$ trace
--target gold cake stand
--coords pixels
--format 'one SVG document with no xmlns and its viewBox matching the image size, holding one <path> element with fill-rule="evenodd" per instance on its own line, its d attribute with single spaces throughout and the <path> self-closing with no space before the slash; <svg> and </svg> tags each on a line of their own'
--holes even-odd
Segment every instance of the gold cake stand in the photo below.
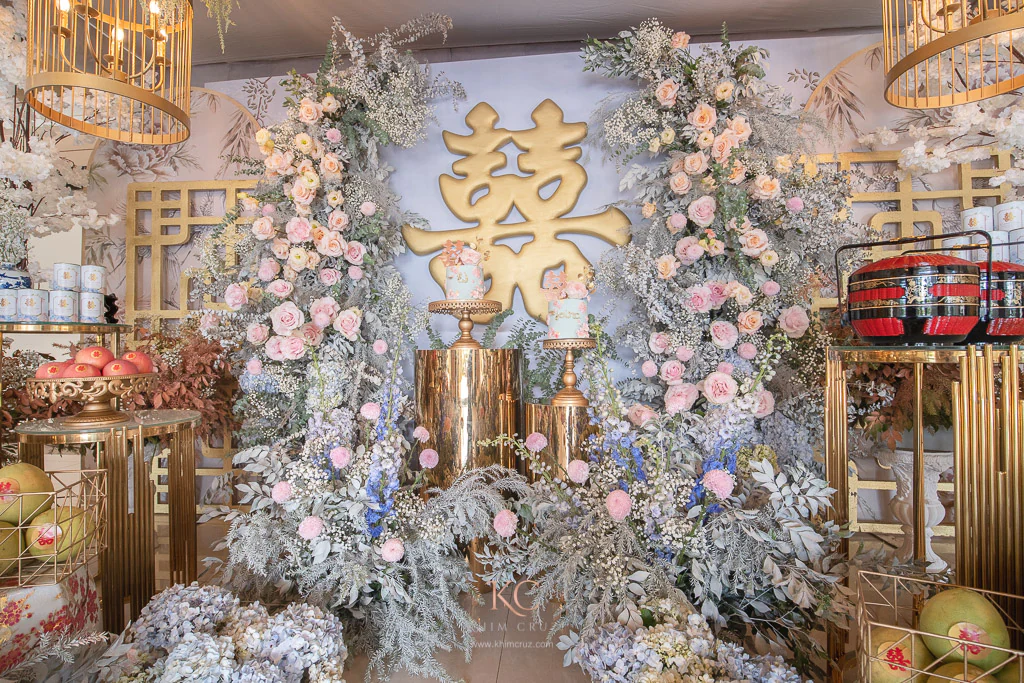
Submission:
<svg viewBox="0 0 1024 683">
<path fill-rule="evenodd" d="M 445 300 L 428 303 L 428 311 L 432 313 L 448 314 L 459 318 L 459 327 L 462 335 L 451 345 L 451 349 L 480 349 L 481 345 L 473 338 L 472 333 L 474 326 L 472 316 L 479 314 L 495 314 L 501 311 L 502 306 L 499 301 L 483 299 L 479 300 Z"/>
<path fill-rule="evenodd" d="M 585 407 L 590 404 L 581 391 L 576 388 L 577 378 L 574 369 L 575 358 L 574 351 L 596 348 L 596 341 L 592 338 L 582 338 L 548 339 L 542 342 L 543 349 L 565 350 L 565 366 L 562 379 L 565 386 L 552 397 L 551 406 L 574 406 Z"/>
</svg>

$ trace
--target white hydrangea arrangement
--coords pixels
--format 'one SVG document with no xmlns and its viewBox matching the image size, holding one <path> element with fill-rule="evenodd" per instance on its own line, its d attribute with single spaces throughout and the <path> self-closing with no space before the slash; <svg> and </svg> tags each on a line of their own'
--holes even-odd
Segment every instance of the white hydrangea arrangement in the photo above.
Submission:
<svg viewBox="0 0 1024 683">
<path fill-rule="evenodd" d="M 272 616 L 259 602 L 247 606 L 224 588 L 194 584 L 188 586 L 176 585 L 155 596 L 121 637 L 95 662 L 95 679 L 103 683 L 125 683 L 137 681 L 218 683 L 225 681 L 276 683 L 337 683 L 341 681 L 348 652 L 343 637 L 343 625 L 337 617 L 309 604 L 293 603 Z"/>
<path fill-rule="evenodd" d="M 822 398 L 820 387 L 801 385 L 784 368 L 792 342 L 804 336 L 810 324 L 810 301 L 820 287 L 827 287 L 834 248 L 859 234 L 846 203 L 850 194 L 847 174 L 817 166 L 807 155 L 801 128 L 811 124 L 789 113 L 789 98 L 763 81 L 766 51 L 754 46 L 736 48 L 724 35 L 720 48 L 691 51 L 688 36 L 651 19 L 611 41 L 589 40 L 584 50 L 586 69 L 635 81 L 640 89 L 623 102 L 614 99 L 596 112 L 593 130 L 605 151 L 623 162 L 644 154 L 654 161 L 630 167 L 620 188 L 633 191 L 645 221 L 634 227 L 632 243 L 611 252 L 601 263 L 600 282 L 633 304 L 634 315 L 619 330 L 618 339 L 639 356 L 642 376 L 624 384 L 628 399 L 695 425 L 694 445 L 706 449 L 721 437 L 757 439 L 759 423 Z"/>
</svg>

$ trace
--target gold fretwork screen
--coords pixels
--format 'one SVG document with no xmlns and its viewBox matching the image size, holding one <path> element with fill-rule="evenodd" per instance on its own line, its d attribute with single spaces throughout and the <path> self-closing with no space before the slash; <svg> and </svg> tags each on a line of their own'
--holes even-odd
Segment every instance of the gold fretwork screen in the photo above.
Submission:
<svg viewBox="0 0 1024 683">
<path fill-rule="evenodd" d="M 221 223 L 225 214 L 235 209 L 242 193 L 253 188 L 255 184 L 252 180 L 194 181 L 134 183 L 129 185 L 126 215 L 126 279 L 125 322 L 133 324 L 146 318 L 156 327 L 185 318 L 191 311 L 189 307 L 192 279 L 190 268 L 197 264 L 198 248 L 197 237 Z M 223 435 L 216 446 L 202 443 L 202 460 L 196 467 L 197 480 L 233 473 L 232 460 L 234 450 L 230 435 Z M 167 472 L 165 454 L 153 458 L 152 472 L 156 493 L 155 512 L 167 513 Z M 236 263 L 235 240 L 229 236 L 223 243 L 225 261 Z M 224 308 L 222 304 L 206 299 L 202 308 L 213 309 Z M 208 506 L 200 505 L 198 509 L 202 513 Z"/>
<path fill-rule="evenodd" d="M 959 227 L 959 211 L 978 205 L 979 200 L 993 200 L 997 203 L 1006 199 L 1009 184 L 991 188 L 988 181 L 1011 167 L 1010 152 L 994 150 L 988 162 L 960 164 L 945 172 L 922 177 L 907 173 L 890 186 L 852 193 L 852 209 L 856 218 L 868 226 L 878 239 L 943 233 L 944 218 L 952 233 Z M 851 152 L 819 155 L 816 160 L 819 165 L 837 165 L 842 171 L 860 170 L 870 177 L 882 174 L 894 174 L 898 169 L 899 150 L 889 151 Z M 814 310 L 836 307 L 837 301 L 833 298 L 821 298 L 814 302 Z M 883 247 L 872 249 L 870 258 L 875 261 L 888 255 Z"/>
</svg>

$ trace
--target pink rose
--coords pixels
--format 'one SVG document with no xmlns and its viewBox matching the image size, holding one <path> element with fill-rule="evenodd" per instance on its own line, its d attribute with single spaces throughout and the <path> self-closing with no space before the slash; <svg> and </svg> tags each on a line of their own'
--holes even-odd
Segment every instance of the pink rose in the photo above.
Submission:
<svg viewBox="0 0 1024 683">
<path fill-rule="evenodd" d="M 349 241 L 345 249 L 345 259 L 350 263 L 356 265 L 361 265 L 366 251 L 365 247 L 359 241 Z"/>
<path fill-rule="evenodd" d="M 655 95 L 659 103 L 664 107 L 671 107 L 675 105 L 680 85 L 671 79 L 667 79 L 658 85 L 655 91 Z"/>
<path fill-rule="evenodd" d="M 338 129 L 334 128 L 330 128 L 326 130 L 325 136 L 328 141 L 333 144 L 338 144 L 342 139 L 342 134 Z"/>
<path fill-rule="evenodd" d="M 670 342 L 670 340 L 667 334 L 663 332 L 656 332 L 651 334 L 648 345 L 651 351 L 656 354 L 663 354 L 667 352 Z"/>
<path fill-rule="evenodd" d="M 362 405 L 360 409 L 360 415 L 365 419 L 369 421 L 376 421 L 380 417 L 381 411 L 381 405 L 375 402 L 367 402 Z"/>
<path fill-rule="evenodd" d="M 700 313 L 707 313 L 712 309 L 713 303 L 713 296 L 711 291 L 707 286 L 695 285 L 684 290 L 682 303 L 684 307 L 692 311 Z"/>
<path fill-rule="evenodd" d="M 515 535 L 518 524 L 518 516 L 509 509 L 503 509 L 495 515 L 492 525 L 497 534 L 504 538 L 510 538 Z"/>
<path fill-rule="evenodd" d="M 769 248 L 769 240 L 767 235 L 762 229 L 756 228 L 748 231 L 742 234 L 739 239 L 742 253 L 750 257 L 755 258 Z"/>
<path fill-rule="evenodd" d="M 749 309 L 740 313 L 737 319 L 737 326 L 740 332 L 745 335 L 751 335 L 757 332 L 763 326 L 763 316 L 760 311 L 753 309 Z"/>
<path fill-rule="evenodd" d="M 801 212 L 804 208 L 804 203 L 801 197 L 792 197 L 787 200 L 786 204 L 786 208 L 793 213 L 797 213 Z"/>
<path fill-rule="evenodd" d="M 334 329 L 340 333 L 350 341 L 355 341 L 358 337 L 361 324 L 362 314 L 360 309 L 353 307 L 339 313 L 335 319 L 333 325 Z"/>
<path fill-rule="evenodd" d="M 538 432 L 533 432 L 527 436 L 524 442 L 525 447 L 532 453 L 538 453 L 548 446 L 548 440 L 544 435 Z"/>
<path fill-rule="evenodd" d="M 420 425 L 415 428 L 413 432 L 413 438 L 420 442 L 420 443 L 424 443 L 429 440 L 430 436 L 429 432 L 424 426 Z"/>
<path fill-rule="evenodd" d="M 263 370 L 263 365 L 259 358 L 253 357 L 246 362 L 246 370 L 248 374 L 255 376 L 261 375 Z"/>
<path fill-rule="evenodd" d="M 779 315 L 778 322 L 779 327 L 791 338 L 801 338 L 806 332 L 809 326 L 809 319 L 807 314 L 801 306 L 792 306 L 781 311 Z"/>
<path fill-rule="evenodd" d="M 349 225 L 350 221 L 349 216 L 344 211 L 338 210 L 333 210 L 328 217 L 328 226 L 331 230 L 342 231 Z"/>
<path fill-rule="evenodd" d="M 649 407 L 642 404 L 633 404 L 627 411 L 627 417 L 636 427 L 641 427 L 650 420 L 657 417 L 657 413 Z"/>
<path fill-rule="evenodd" d="M 701 482 L 705 489 L 714 494 L 718 499 L 723 500 L 727 499 L 731 494 L 735 486 L 734 476 L 724 469 L 715 469 L 704 473 Z"/>
<path fill-rule="evenodd" d="M 372 348 L 375 354 L 380 355 L 387 353 L 388 349 L 388 345 L 386 341 L 382 339 L 379 339 L 374 341 Z"/>
<path fill-rule="evenodd" d="M 330 268 L 324 268 L 319 271 L 319 278 L 322 284 L 328 286 L 332 286 L 341 281 L 341 275 L 340 271 Z"/>
<path fill-rule="evenodd" d="M 317 516 L 308 516 L 298 525 L 298 535 L 302 538 L 308 541 L 315 539 L 323 532 L 325 526 L 323 520 Z"/>
<path fill-rule="evenodd" d="M 348 466 L 351 461 L 352 455 L 351 451 L 347 448 L 342 446 L 338 446 L 331 449 L 329 456 L 331 462 L 334 467 L 338 469 L 342 469 Z"/>
<path fill-rule="evenodd" d="M 280 481 L 273 486 L 271 493 L 271 497 L 275 503 L 281 504 L 290 499 L 293 491 L 292 485 L 286 481 Z"/>
<path fill-rule="evenodd" d="M 744 342 L 737 347 L 737 352 L 740 357 L 745 360 L 753 360 L 757 355 L 757 347 L 752 343 L 748 342 Z"/>
<path fill-rule="evenodd" d="M 687 194 L 693 186 L 688 174 L 680 172 L 671 176 L 669 182 L 669 186 L 673 193 L 680 196 Z"/>
<path fill-rule="evenodd" d="M 708 195 L 704 195 L 690 203 L 687 209 L 688 216 L 694 223 L 701 227 L 709 227 L 714 220 L 717 204 L 714 198 Z"/>
<path fill-rule="evenodd" d="M 305 355 L 307 345 L 304 339 L 298 336 L 282 337 L 280 348 L 282 356 L 286 360 L 296 360 L 300 359 Z"/>
<path fill-rule="evenodd" d="M 317 347 L 323 342 L 323 333 L 322 328 L 312 322 L 305 324 L 291 334 L 299 338 L 306 344 L 311 347 Z"/>
<path fill-rule="evenodd" d="M 666 412 L 670 415 L 675 415 L 681 412 L 690 410 L 698 398 L 698 391 L 696 386 L 691 383 L 682 383 L 667 387 L 664 397 Z"/>
<path fill-rule="evenodd" d="M 481 253 L 473 249 L 464 246 L 460 254 L 460 260 L 463 265 L 477 265 L 481 262 L 483 257 Z"/>
<path fill-rule="evenodd" d="M 724 373 L 716 372 L 712 372 L 705 379 L 703 383 L 703 395 L 708 402 L 715 405 L 723 405 L 732 401 L 735 397 L 738 390 L 738 386 L 736 380 L 732 377 Z"/>
<path fill-rule="evenodd" d="M 399 562 L 404 556 L 405 551 L 403 541 L 397 538 L 392 538 L 385 541 L 381 548 L 381 552 L 382 558 L 387 562 L 392 563 Z"/>
<path fill-rule="evenodd" d="M 261 281 L 268 282 L 272 280 L 280 273 L 281 267 L 277 260 L 266 258 L 261 261 L 258 271 L 258 277 Z"/>
<path fill-rule="evenodd" d="M 276 334 L 286 336 L 299 327 L 305 322 L 304 314 L 293 302 L 288 301 L 281 304 L 270 311 L 270 316 L 273 328 Z"/>
<path fill-rule="evenodd" d="M 721 307 L 728 299 L 728 295 L 726 289 L 726 284 L 717 280 L 710 280 L 705 283 L 705 285 L 711 292 L 711 300 L 712 308 L 717 309 Z"/>
<path fill-rule="evenodd" d="M 262 206 L 261 212 L 264 217 L 273 215 L 276 210 L 276 204 L 269 203 Z"/>
<path fill-rule="evenodd" d="M 224 295 L 225 302 L 231 310 L 240 310 L 248 301 L 248 293 L 246 288 L 242 285 L 237 283 L 233 283 L 226 288 Z"/>
<path fill-rule="evenodd" d="M 694 351 L 690 347 L 686 346 L 681 346 L 676 349 L 675 355 L 677 359 L 684 363 L 689 361 L 694 355 Z"/>
<path fill-rule="evenodd" d="M 436 450 L 432 449 L 423 449 L 419 456 L 419 462 L 421 467 L 425 469 L 431 469 L 437 466 L 439 461 L 439 456 Z"/>
<path fill-rule="evenodd" d="M 352 265 L 348 268 L 347 273 L 352 280 L 357 281 L 362 279 L 364 275 L 363 271 L 360 267 Z"/>
<path fill-rule="evenodd" d="M 573 459 L 568 464 L 567 469 L 567 473 L 570 480 L 577 484 L 584 484 L 587 480 L 589 476 L 590 466 L 586 461 L 578 459 Z"/>
<path fill-rule="evenodd" d="M 760 389 L 756 395 L 757 402 L 753 414 L 755 418 L 762 419 L 773 413 L 775 408 L 775 403 L 773 394 L 765 389 Z"/>
<path fill-rule="evenodd" d="M 690 175 L 698 175 L 704 173 L 708 168 L 708 164 L 709 160 L 707 155 L 702 151 L 698 151 L 687 155 L 683 158 L 681 166 L 683 171 Z"/>
<path fill-rule="evenodd" d="M 277 258 L 282 260 L 287 259 L 291 249 L 290 243 L 286 240 L 281 238 L 274 238 L 272 245 L 272 251 Z"/>
<path fill-rule="evenodd" d="M 277 279 L 267 285 L 266 290 L 275 296 L 280 299 L 285 299 L 293 292 L 294 288 L 293 284 L 285 280 Z"/>
<path fill-rule="evenodd" d="M 344 254 L 347 246 L 346 242 L 342 239 L 340 233 L 332 230 L 326 233 L 317 245 L 318 251 L 324 255 L 330 257 L 338 257 Z"/>
<path fill-rule="evenodd" d="M 363 215 L 368 217 L 374 215 L 377 211 L 377 207 L 375 203 L 371 201 L 366 201 L 360 204 L 359 210 Z"/>
<path fill-rule="evenodd" d="M 669 360 L 662 364 L 660 371 L 660 376 L 663 381 L 670 385 L 681 383 L 683 374 L 685 369 L 682 363 L 677 360 Z"/>
<path fill-rule="evenodd" d="M 701 131 L 710 131 L 717 121 L 717 114 L 715 109 L 706 103 L 700 102 L 691 113 L 687 115 L 687 121 L 693 126 Z"/>
<path fill-rule="evenodd" d="M 282 351 L 282 344 L 286 337 L 280 336 L 272 336 L 267 342 L 265 348 L 268 358 L 275 361 L 282 361 L 285 359 Z"/>
<path fill-rule="evenodd" d="M 259 240 L 264 241 L 272 238 L 276 233 L 276 229 L 271 219 L 266 216 L 255 219 L 251 226 L 252 234 Z"/>
<path fill-rule="evenodd" d="M 628 517 L 631 511 L 632 501 L 629 495 L 624 491 L 620 489 L 611 492 L 606 498 L 605 504 L 608 512 L 614 521 L 622 521 Z"/>
<path fill-rule="evenodd" d="M 286 233 L 290 242 L 295 244 L 305 242 L 310 240 L 312 235 L 312 228 L 310 223 L 306 218 L 297 216 L 290 219 L 286 225 Z"/>
<path fill-rule="evenodd" d="M 772 280 L 768 280 L 761 285 L 761 292 L 766 296 L 773 297 L 779 294 L 781 287 L 778 282 Z"/>
<path fill-rule="evenodd" d="M 670 215 L 667 220 L 667 224 L 669 231 L 674 235 L 686 227 L 687 223 L 687 219 L 684 214 L 676 212 Z"/>
<path fill-rule="evenodd" d="M 208 332 L 219 325 L 219 319 L 216 313 L 211 311 L 207 311 L 200 317 L 199 328 L 201 332 Z"/>
<path fill-rule="evenodd" d="M 655 362 L 651 360 L 647 360 L 642 364 L 641 369 L 642 374 L 646 377 L 649 378 L 656 376 L 658 373 L 658 366 Z"/>
<path fill-rule="evenodd" d="M 323 297 L 313 301 L 310 305 L 309 311 L 314 323 L 319 327 L 323 329 L 329 326 L 338 312 L 340 308 L 336 300 L 331 297 Z"/>
<path fill-rule="evenodd" d="M 714 345 L 723 349 L 730 349 L 734 347 L 738 340 L 738 332 L 736 327 L 730 322 L 723 320 L 717 320 L 710 324 L 709 331 Z"/>
<path fill-rule="evenodd" d="M 735 368 L 731 363 L 725 362 L 721 362 L 716 366 L 716 371 L 726 374 L 731 375 L 733 374 Z"/>
</svg>

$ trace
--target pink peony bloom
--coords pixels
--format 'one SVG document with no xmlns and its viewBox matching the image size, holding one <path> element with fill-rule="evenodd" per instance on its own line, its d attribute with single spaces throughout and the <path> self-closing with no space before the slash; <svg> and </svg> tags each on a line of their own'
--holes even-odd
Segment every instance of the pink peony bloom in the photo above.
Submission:
<svg viewBox="0 0 1024 683">
<path fill-rule="evenodd" d="M 483 256 L 480 252 L 465 246 L 460 253 L 459 258 L 463 265 L 477 265 L 483 260 Z"/>
<path fill-rule="evenodd" d="M 532 453 L 537 453 L 547 447 L 548 441 L 544 435 L 538 432 L 533 432 L 527 436 L 524 442 L 525 447 Z"/>
<path fill-rule="evenodd" d="M 424 443 L 430 439 L 430 433 L 424 426 L 420 425 L 415 428 L 413 432 L 413 438 L 420 442 L 420 443 Z"/>
<path fill-rule="evenodd" d="M 577 281 L 569 281 L 563 289 L 564 297 L 568 299 L 584 299 L 589 295 L 589 291 L 584 283 Z"/>
<path fill-rule="evenodd" d="M 312 228 L 310 223 L 305 217 L 297 216 L 290 219 L 286 225 L 286 233 L 289 241 L 294 244 L 309 241 L 312 236 Z"/>
<path fill-rule="evenodd" d="M 388 352 L 388 345 L 386 341 L 382 339 L 378 339 L 373 342 L 372 349 L 377 355 L 382 355 Z"/>
<path fill-rule="evenodd" d="M 686 346 L 681 346 L 676 349 L 675 355 L 677 359 L 684 363 L 689 361 L 694 355 L 694 351 L 690 347 Z"/>
<path fill-rule="evenodd" d="M 723 500 L 727 499 L 731 494 L 735 486 L 734 476 L 724 469 L 715 469 L 704 473 L 701 482 L 706 489 L 715 495 L 718 499 Z"/>
<path fill-rule="evenodd" d="M 381 546 L 381 552 L 382 558 L 387 562 L 394 563 L 400 561 L 404 556 L 405 551 L 403 541 L 397 538 L 390 538 Z"/>
<path fill-rule="evenodd" d="M 248 301 L 248 293 L 246 288 L 242 285 L 237 283 L 233 283 L 226 288 L 224 296 L 226 303 L 230 309 L 236 311 L 241 309 Z"/>
<path fill-rule="evenodd" d="M 266 204 L 262 206 L 261 211 L 262 215 L 265 217 L 273 215 L 276 210 L 276 205 L 271 203 L 270 204 Z"/>
<path fill-rule="evenodd" d="M 269 329 L 266 325 L 254 322 L 249 324 L 246 330 L 246 335 L 247 339 L 251 344 L 260 345 L 266 342 L 269 337 Z"/>
<path fill-rule="evenodd" d="M 342 469 L 348 466 L 351 461 L 352 455 L 351 451 L 347 448 L 342 446 L 332 448 L 329 453 L 329 457 L 333 466 L 338 469 Z"/>
<path fill-rule="evenodd" d="M 325 136 L 328 141 L 333 144 L 338 144 L 342 139 L 342 134 L 338 129 L 334 128 L 330 128 L 325 132 Z"/>
<path fill-rule="evenodd" d="M 246 362 L 246 370 L 248 374 L 255 376 L 261 375 L 263 370 L 262 362 L 259 358 L 253 357 Z"/>
<path fill-rule="evenodd" d="M 663 381 L 670 385 L 681 383 L 685 368 L 682 363 L 677 360 L 669 360 L 662 364 L 660 371 L 660 376 Z"/>
<path fill-rule="evenodd" d="M 496 514 L 493 521 L 493 527 L 499 536 L 505 538 L 509 538 L 515 535 L 519 520 L 516 514 L 507 509 L 503 509 Z"/>
<path fill-rule="evenodd" d="M 657 417 L 657 413 L 649 407 L 642 404 L 633 404 L 627 411 L 627 418 L 636 426 L 641 427 L 650 420 Z"/>
<path fill-rule="evenodd" d="M 752 342 L 744 342 L 737 347 L 737 352 L 740 357 L 745 360 L 753 360 L 758 354 L 757 348 Z"/>
<path fill-rule="evenodd" d="M 735 368 L 731 363 L 725 362 L 720 362 L 716 368 L 716 371 L 729 375 L 733 374 Z"/>
<path fill-rule="evenodd" d="M 606 508 L 610 516 L 616 521 L 622 521 L 628 517 L 631 511 L 632 501 L 629 494 L 620 489 L 611 492 L 606 498 Z"/>
<path fill-rule="evenodd" d="M 667 220 L 667 226 L 670 232 L 674 234 L 685 228 L 688 220 L 684 214 L 676 212 L 670 215 Z"/>
<path fill-rule="evenodd" d="M 712 372 L 705 379 L 703 383 L 703 395 L 709 403 L 716 405 L 723 405 L 732 401 L 735 397 L 738 390 L 738 386 L 736 380 L 729 375 L 719 372 Z"/>
<path fill-rule="evenodd" d="M 773 297 L 779 294 L 781 290 L 779 283 L 773 280 L 768 280 L 761 285 L 761 292 L 766 296 Z"/>
<path fill-rule="evenodd" d="M 730 349 L 734 347 L 738 340 L 738 332 L 736 326 L 729 322 L 724 320 L 716 320 L 710 326 L 709 331 L 714 345 L 723 349 Z"/>
<path fill-rule="evenodd" d="M 801 197 L 792 197 L 787 200 L 786 204 L 786 208 L 793 213 L 797 213 L 801 212 L 804 208 L 804 203 Z"/>
<path fill-rule="evenodd" d="M 713 307 L 713 293 L 708 287 L 701 285 L 695 285 L 684 290 L 683 295 L 682 303 L 685 308 L 698 313 L 708 313 Z"/>
<path fill-rule="evenodd" d="M 376 421 L 379 417 L 381 413 L 381 405 L 375 402 L 367 402 L 362 405 L 360 409 L 360 415 L 365 419 L 369 421 Z"/>
<path fill-rule="evenodd" d="M 775 406 L 774 396 L 768 390 L 760 389 L 756 395 L 757 402 L 753 414 L 755 418 L 762 419 L 768 416 L 774 412 Z"/>
<path fill-rule="evenodd" d="M 568 464 L 567 469 L 567 473 L 570 480 L 577 484 L 584 484 L 587 480 L 589 476 L 590 467 L 588 462 L 578 459 L 573 459 Z"/>
<path fill-rule="evenodd" d="M 800 338 L 805 334 L 809 326 L 809 319 L 807 314 L 801 306 L 792 306 L 781 311 L 779 315 L 778 322 L 779 327 L 791 338 Z"/>
<path fill-rule="evenodd" d="M 688 411 L 692 408 L 698 397 L 698 391 L 696 386 L 691 383 L 683 383 L 667 387 L 664 398 L 666 411 L 669 415 L 675 415 L 684 411 Z"/>
<path fill-rule="evenodd" d="M 368 217 L 374 215 L 377 211 L 377 207 L 375 203 L 370 201 L 366 201 L 360 204 L 359 210 L 363 215 Z"/>
<path fill-rule="evenodd" d="M 363 271 L 360 267 L 353 265 L 348 268 L 347 273 L 349 277 L 353 280 L 357 281 L 362 279 L 364 275 Z"/>
<path fill-rule="evenodd" d="M 651 334 L 649 341 L 649 347 L 652 352 L 656 354 L 664 354 L 668 349 L 670 341 L 668 335 L 663 332 L 656 332 Z"/>
<path fill-rule="evenodd" d="M 437 466 L 439 461 L 439 456 L 436 450 L 432 449 L 425 449 L 420 452 L 419 461 L 420 466 L 425 469 L 431 469 Z"/>
<path fill-rule="evenodd" d="M 298 535 L 302 538 L 308 541 L 315 539 L 323 532 L 325 526 L 323 521 L 320 517 L 313 515 L 305 518 L 298 526 Z"/>
<path fill-rule="evenodd" d="M 268 282 L 272 280 L 280 273 L 281 267 L 277 260 L 268 258 L 262 260 L 258 269 L 258 277 L 261 281 Z"/>
<path fill-rule="evenodd" d="M 726 290 L 726 285 L 724 282 L 717 280 L 710 280 L 705 283 L 705 285 L 711 292 L 711 300 L 712 308 L 718 309 L 727 301 L 729 297 Z"/>
<path fill-rule="evenodd" d="M 655 362 L 651 360 L 647 360 L 642 364 L 641 369 L 642 374 L 646 377 L 649 378 L 656 376 L 658 373 L 658 366 Z"/>
<path fill-rule="evenodd" d="M 274 502 L 281 504 L 290 499 L 293 491 L 292 485 L 286 481 L 280 481 L 274 485 L 271 492 L 271 496 Z"/>
</svg>

